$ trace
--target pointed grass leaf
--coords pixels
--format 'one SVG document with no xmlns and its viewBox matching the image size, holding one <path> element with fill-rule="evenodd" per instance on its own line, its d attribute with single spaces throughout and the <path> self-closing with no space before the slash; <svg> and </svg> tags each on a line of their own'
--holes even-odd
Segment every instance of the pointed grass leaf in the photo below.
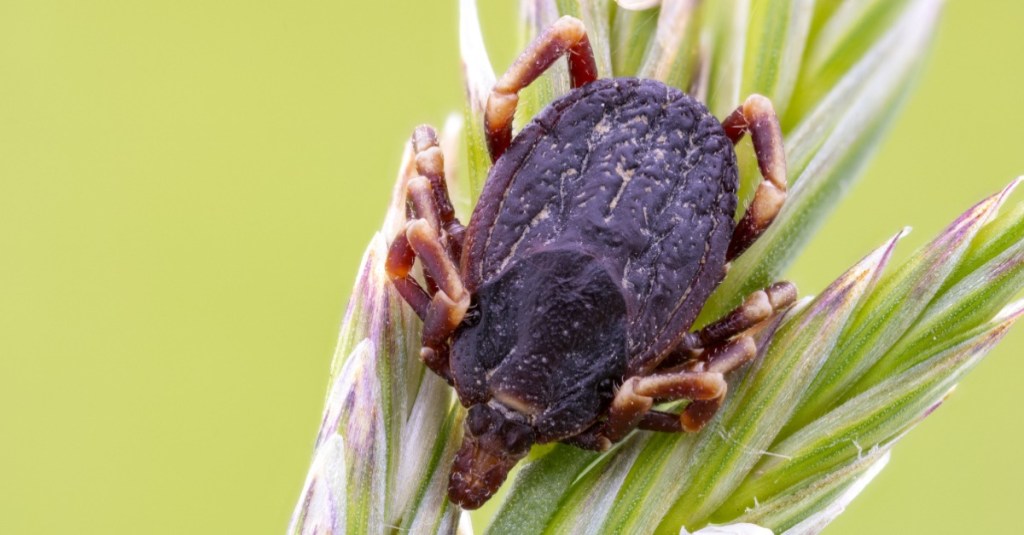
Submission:
<svg viewBox="0 0 1024 535">
<path fill-rule="evenodd" d="M 800 397 L 831 350 L 847 321 L 890 257 L 897 236 L 868 256 L 840 277 L 803 309 L 789 317 L 774 335 L 764 357 L 755 362 L 737 390 L 732 392 L 719 420 L 709 432 L 701 433 L 680 479 L 684 481 L 673 504 L 658 529 L 658 533 L 668 533 L 683 525 L 702 525 L 740 484 L 789 419 Z"/>
<path fill-rule="evenodd" d="M 824 99 L 804 117 L 795 130 L 786 134 L 786 149 L 792 186 L 786 204 L 769 229 L 735 262 L 726 278 L 706 305 L 697 324 L 703 324 L 735 306 L 745 295 L 772 282 L 791 262 L 855 178 L 898 108 L 920 64 L 920 57 L 929 45 L 938 9 L 927 10 L 933 3 L 920 2 L 893 26 L 836 85 Z"/>
<path fill-rule="evenodd" d="M 772 455 L 763 457 L 746 481 L 714 515 L 714 519 L 756 519 L 770 526 L 780 526 L 758 515 L 758 511 L 781 499 L 789 508 L 801 488 L 817 485 L 843 471 L 842 466 L 863 458 L 866 451 L 888 448 L 936 408 L 956 384 L 1005 334 L 1011 325 L 1020 317 L 1022 310 L 1019 303 L 1007 308 L 985 325 L 969 335 L 945 345 L 934 348 L 920 364 L 899 374 L 892 375 L 871 389 L 845 403 L 791 436 L 772 446 Z"/>
<path fill-rule="evenodd" d="M 883 378 L 918 364 L 927 348 L 936 344 L 937 340 L 953 338 L 990 319 L 1012 299 L 1024 285 L 1024 241 L 1017 241 L 943 291 L 930 303 L 915 324 L 859 382 L 854 392 L 863 391 Z M 991 253 L 992 249 L 984 248 L 968 252 Z M 1014 186 L 1017 182 L 1010 184 L 1005 192 Z M 994 241 L 1002 242 L 997 236 Z M 1011 227 L 1005 230 L 1017 230 Z"/>
<path fill-rule="evenodd" d="M 1013 185 L 979 203 L 959 217 L 932 241 L 916 253 L 895 272 L 883 278 L 877 291 L 871 295 L 848 329 L 842 333 L 839 345 L 840 350 L 828 360 L 808 390 L 807 396 L 783 434 L 790 432 L 804 425 L 833 406 L 853 384 L 879 360 L 914 323 L 967 251 L 978 232 L 998 211 Z"/>
<path fill-rule="evenodd" d="M 340 435 L 332 434 L 316 451 L 295 511 L 292 517 L 288 531 L 289 535 L 309 535 L 327 533 L 343 533 L 346 529 L 347 493 L 346 481 L 347 477 L 344 442 Z"/>
<path fill-rule="evenodd" d="M 941 295 L 953 285 L 1007 249 L 1016 245 L 1024 239 L 1024 203 L 1016 203 L 1006 210 L 1002 210 L 996 217 L 982 228 L 973 242 L 969 251 L 961 262 L 950 276 L 939 293 Z M 1013 182 L 1019 184 L 1024 177 L 1019 177 Z"/>
<path fill-rule="evenodd" d="M 844 511 L 846 506 L 884 469 L 890 458 L 890 448 L 877 448 L 850 462 L 824 477 L 807 483 L 758 506 L 736 520 L 762 523 L 767 526 L 772 526 L 783 535 L 816 535 Z"/>
</svg>

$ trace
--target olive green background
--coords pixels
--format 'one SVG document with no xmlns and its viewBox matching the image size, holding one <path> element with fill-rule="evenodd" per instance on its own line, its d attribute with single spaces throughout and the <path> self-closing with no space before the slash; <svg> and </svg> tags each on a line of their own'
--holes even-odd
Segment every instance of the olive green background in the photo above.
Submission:
<svg viewBox="0 0 1024 535">
<path fill-rule="evenodd" d="M 438 123 L 462 105 L 454 2 L 344 1 L 284 2 L 0 0 L 0 533 L 283 533 L 302 484 L 319 420 L 333 344 L 363 246 L 379 225 L 405 137 L 416 123 Z M 814 292 L 903 225 L 916 227 L 899 249 L 904 256 L 974 202 L 1024 171 L 1022 2 L 953 0 L 948 7 L 928 67 L 917 91 L 864 176 L 790 273 L 805 294 Z M 1022 325 L 963 383 L 952 398 L 896 448 L 890 465 L 829 533 L 1024 533 L 1021 409 L 1018 405 L 1024 332 Z M 514 56 L 513 2 L 480 1 L 494 65 L 502 69 Z"/>
</svg>

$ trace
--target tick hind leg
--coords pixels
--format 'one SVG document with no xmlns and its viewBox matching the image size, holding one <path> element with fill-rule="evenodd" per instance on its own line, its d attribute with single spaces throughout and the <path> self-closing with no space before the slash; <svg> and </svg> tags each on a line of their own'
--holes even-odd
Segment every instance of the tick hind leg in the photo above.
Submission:
<svg viewBox="0 0 1024 535">
<path fill-rule="evenodd" d="M 778 119 L 769 99 L 757 94 L 751 96 L 721 123 L 726 134 L 736 145 L 745 133 L 750 133 L 760 171 L 763 178 L 756 191 L 754 197 L 735 229 L 727 253 L 727 261 L 734 259 L 744 252 L 769 226 L 781 210 L 787 195 L 787 168 L 782 134 Z"/>
<path fill-rule="evenodd" d="M 572 88 L 580 87 L 597 79 L 597 68 L 592 49 L 582 21 L 572 17 L 566 16 L 561 18 L 534 39 L 496 83 L 488 99 L 484 119 L 487 144 L 492 161 L 496 161 L 508 147 L 512 138 L 512 121 L 518 102 L 518 93 L 536 79 L 562 56 L 567 55 Z"/>
<path fill-rule="evenodd" d="M 450 382 L 450 371 L 448 365 L 448 338 L 462 320 L 469 306 L 470 296 L 463 283 L 456 263 L 461 253 L 464 228 L 455 217 L 444 178 L 443 159 L 434 130 L 422 125 L 414 131 L 413 138 L 416 165 L 419 175 L 409 180 L 407 187 L 407 196 L 410 219 L 391 244 L 385 266 L 388 276 L 400 294 L 424 322 L 421 358 L 429 368 Z M 424 289 L 411 274 L 416 258 L 421 262 L 430 292 Z"/>
<path fill-rule="evenodd" d="M 675 352 L 663 361 L 653 374 L 628 378 L 615 394 L 602 434 L 611 442 L 619 440 L 635 428 L 667 432 L 697 432 L 714 416 L 724 400 L 727 390 L 725 374 L 740 367 L 755 357 L 758 349 L 750 331 L 763 325 L 793 304 L 796 298 L 796 288 L 789 282 L 780 282 L 752 294 L 741 305 L 721 319 L 694 333 L 688 334 Z M 652 410 L 654 404 L 676 400 L 691 400 L 681 414 Z"/>
</svg>

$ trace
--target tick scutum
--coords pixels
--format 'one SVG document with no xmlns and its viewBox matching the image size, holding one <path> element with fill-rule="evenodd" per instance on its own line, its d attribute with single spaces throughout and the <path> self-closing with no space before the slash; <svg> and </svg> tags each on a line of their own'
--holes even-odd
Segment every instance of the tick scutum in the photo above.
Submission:
<svg viewBox="0 0 1024 535">
<path fill-rule="evenodd" d="M 633 370 L 669 350 L 693 322 L 702 305 L 725 273 L 725 253 L 733 231 L 738 181 L 735 153 L 721 126 L 704 105 L 684 93 L 655 80 L 621 78 L 598 80 L 571 92 L 550 104 L 514 138 L 509 148 L 493 167 L 469 225 L 462 265 L 470 292 L 499 275 L 515 258 L 539 247 L 577 249 L 604 264 L 622 289 L 627 308 L 627 342 Z"/>
</svg>

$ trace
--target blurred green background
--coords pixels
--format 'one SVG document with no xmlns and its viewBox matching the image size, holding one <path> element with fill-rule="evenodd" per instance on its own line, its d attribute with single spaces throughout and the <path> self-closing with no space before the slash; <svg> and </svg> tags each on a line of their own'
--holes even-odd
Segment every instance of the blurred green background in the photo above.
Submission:
<svg viewBox="0 0 1024 535">
<path fill-rule="evenodd" d="M 320 416 L 333 344 L 362 249 L 380 222 L 404 142 L 414 124 L 441 121 L 462 105 L 454 2 L 111 1 L 2 0 L 0 15 L 0 533 L 282 533 L 302 485 Z M 899 248 L 904 256 L 974 202 L 1024 171 L 1021 33 L 1024 4 L 1010 0 L 949 3 L 922 82 L 863 178 L 790 273 L 805 293 L 814 293 L 882 240 L 909 223 L 916 231 Z M 830 533 L 1022 533 L 1024 518 L 1018 516 L 1024 478 L 1018 394 L 1023 372 L 1024 327 L 1018 327 L 962 385 L 946 404 L 898 446 L 887 469 L 831 528 Z M 494 67 L 502 70 L 515 54 L 515 3 L 484 0 L 481 7 Z"/>
</svg>

